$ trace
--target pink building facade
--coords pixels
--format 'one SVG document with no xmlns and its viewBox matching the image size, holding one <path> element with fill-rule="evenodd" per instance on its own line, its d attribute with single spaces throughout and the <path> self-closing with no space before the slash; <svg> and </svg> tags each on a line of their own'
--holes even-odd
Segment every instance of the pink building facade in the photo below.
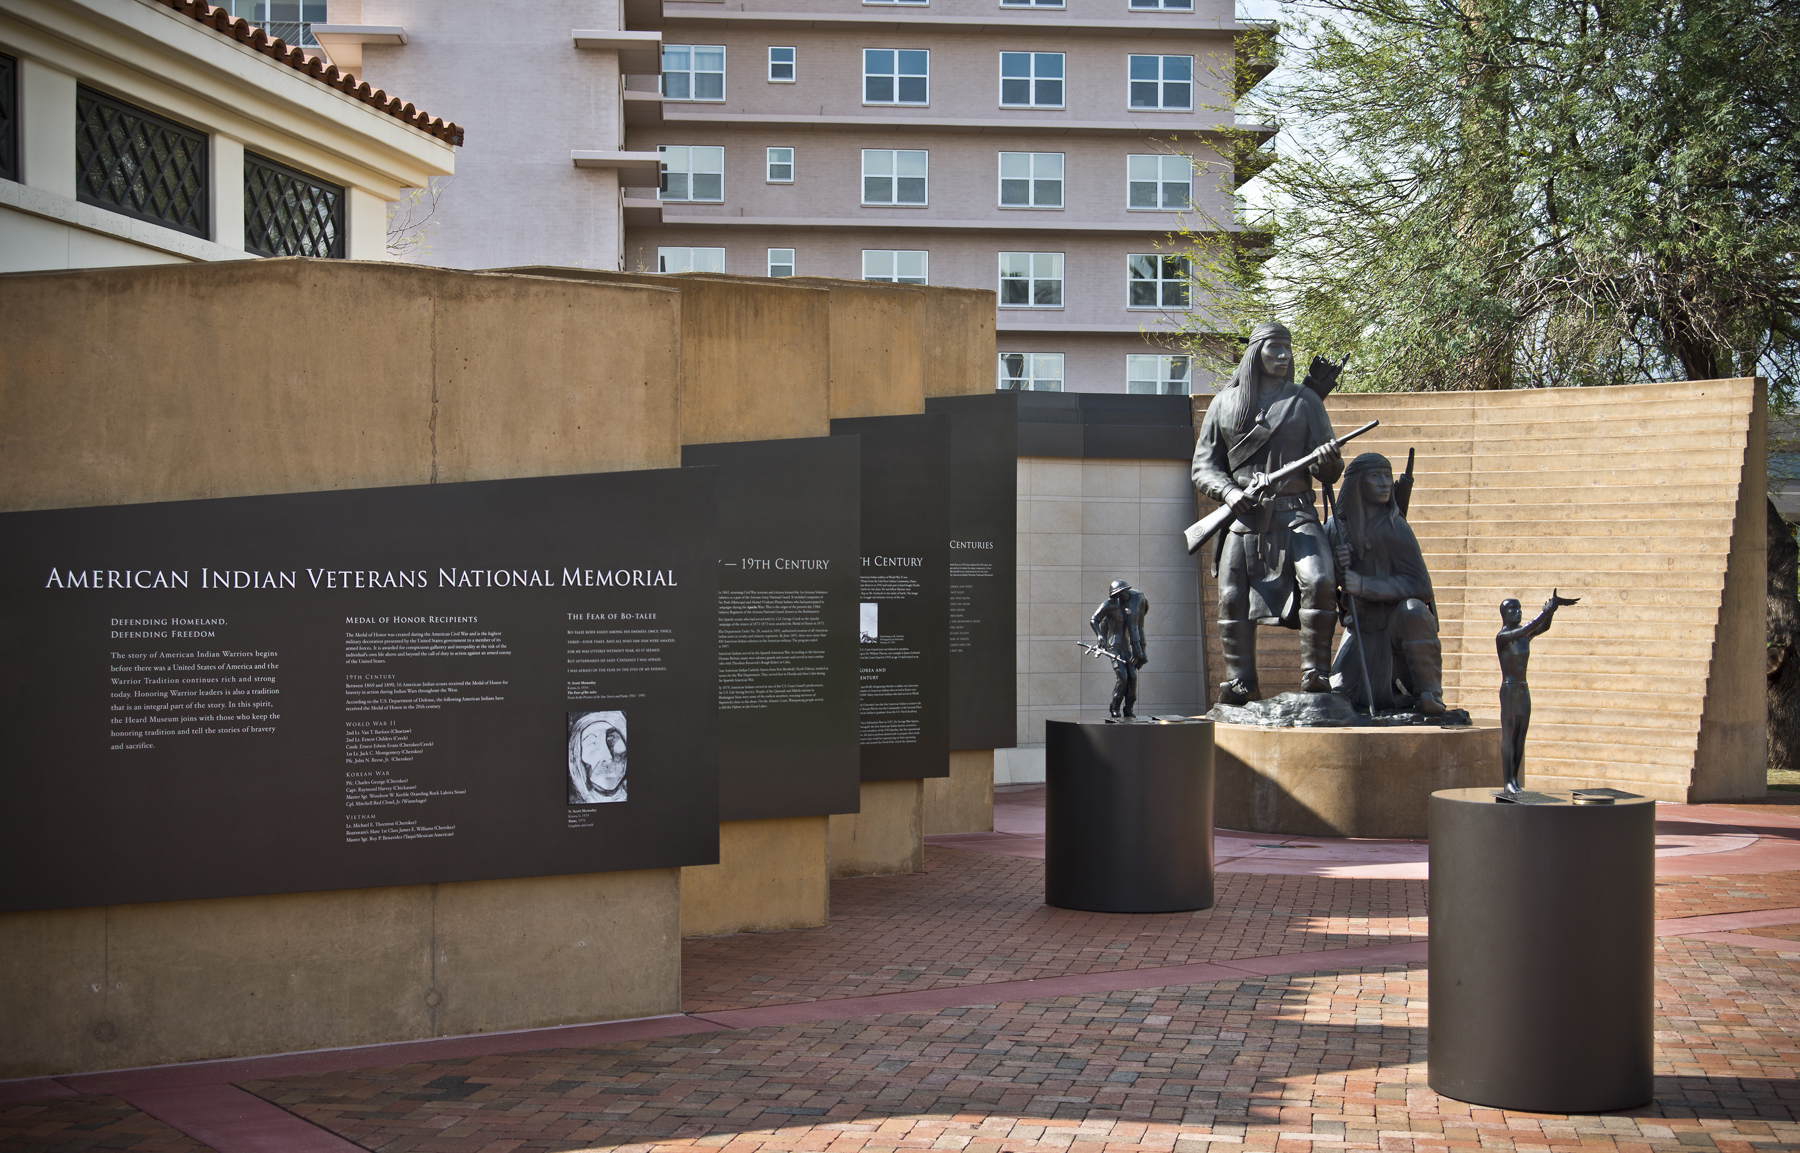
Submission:
<svg viewBox="0 0 1800 1153">
<path fill-rule="evenodd" d="M 833 0 L 667 0 L 624 8 L 628 29 L 661 32 L 664 75 L 627 77 L 627 153 L 660 153 L 666 170 L 660 190 L 627 190 L 624 264 L 629 269 L 889 279 L 994 290 L 998 298 L 996 386 L 1091 392 L 1184 392 L 1197 387 L 1185 350 L 1165 334 L 1185 320 L 1191 294 L 1170 233 L 1181 226 L 1216 231 L 1234 221 L 1232 171 L 1217 130 L 1230 124 L 1238 25 L 1227 1 L 1187 0 L 1191 8 L 1136 6 L 1129 0 L 1067 0 L 1059 6 L 975 0 L 881 3 Z"/>
</svg>

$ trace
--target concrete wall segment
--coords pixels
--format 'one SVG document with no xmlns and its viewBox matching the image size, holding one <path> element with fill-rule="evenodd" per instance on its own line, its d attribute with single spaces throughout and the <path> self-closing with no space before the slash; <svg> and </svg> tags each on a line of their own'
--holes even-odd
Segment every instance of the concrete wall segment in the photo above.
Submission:
<svg viewBox="0 0 1800 1153">
<path fill-rule="evenodd" d="M 679 466 L 680 294 L 651 287 L 463 274 L 380 262 L 274 260 L 0 276 L 0 461 L 0 509 L 19 510 Z M 0 917 L 0 985 L 13 994 L 0 999 L 0 1078 L 676 1012 L 679 992 L 679 875 L 673 869 L 13 914 Z"/>
<path fill-rule="evenodd" d="M 490 271 L 665 288 L 682 293 L 682 444 L 700 444 L 829 435 L 829 345 L 824 336 L 830 321 L 828 292 L 820 288 L 762 277 L 712 277 L 696 275 L 663 275 L 590 269 L 527 267 Z"/>
</svg>

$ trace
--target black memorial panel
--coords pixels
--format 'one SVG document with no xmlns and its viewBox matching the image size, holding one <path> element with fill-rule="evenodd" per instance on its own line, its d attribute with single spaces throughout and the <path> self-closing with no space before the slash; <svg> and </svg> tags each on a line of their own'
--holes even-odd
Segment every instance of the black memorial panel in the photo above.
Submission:
<svg viewBox="0 0 1800 1153">
<path fill-rule="evenodd" d="M 951 421 L 945 414 L 833 419 L 832 434 L 861 437 L 861 589 L 859 610 L 861 775 L 863 782 L 949 776 L 948 686 L 949 632 L 948 548 Z"/>
<path fill-rule="evenodd" d="M 1018 392 L 927 399 L 927 411 L 947 413 L 952 421 L 949 564 L 950 598 L 949 736 L 951 749 L 1014 747 L 1017 735 L 1016 577 Z"/>
<path fill-rule="evenodd" d="M 683 464 L 716 466 L 719 477 L 719 632 L 720 820 L 745 820 L 858 812 L 860 771 L 857 623 L 859 607 L 860 445 L 855 436 L 685 446 Z"/>
<path fill-rule="evenodd" d="M 0 846 L 0 908 L 14 910 L 677 866 L 717 861 L 717 794 L 715 469 L 668 470 L 15 513 L 0 518 L 0 705 L 10 744 L 1 774 L 12 819 Z"/>
</svg>

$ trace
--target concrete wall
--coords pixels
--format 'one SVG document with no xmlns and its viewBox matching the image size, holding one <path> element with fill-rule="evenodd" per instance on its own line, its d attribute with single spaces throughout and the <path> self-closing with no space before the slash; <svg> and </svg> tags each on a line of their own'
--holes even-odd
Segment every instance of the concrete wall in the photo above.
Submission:
<svg viewBox="0 0 1800 1153">
<path fill-rule="evenodd" d="M 1179 531 L 1192 521 L 1193 497 L 1186 464 L 1178 461 L 1021 457 L 1019 461 L 1018 612 L 1018 747 L 999 756 L 996 781 L 1003 784 L 1041 781 L 1045 719 L 1104 720 L 1115 681 L 1109 665 L 1085 656 L 1075 643 L 1095 640 L 1088 621 L 1114 579 L 1125 579 L 1145 594 L 1151 604 L 1146 630 L 1150 663 L 1139 673 L 1139 716 L 1200 710 L 1197 565 L 1180 545 Z"/>
<path fill-rule="evenodd" d="M 1516 595 L 1531 616 L 1554 586 L 1583 602 L 1560 613 L 1554 629 L 1532 646 L 1533 717 L 1524 770 L 1528 784 L 1546 789 L 1610 785 L 1672 802 L 1738 798 L 1763 794 L 1766 730 L 1761 677 L 1766 543 L 1764 450 L 1766 397 L 1761 381 L 1744 379 L 1603 388 L 1419 394 L 1334 394 L 1327 406 L 1340 433 L 1376 417 L 1383 425 L 1355 443 L 1355 451 L 1381 451 L 1402 469 L 1408 447 L 1419 449 L 1410 522 L 1419 537 L 1438 597 L 1447 703 L 1497 718 L 1499 673 L 1493 646 L 1500 600 Z M 1264 695 L 1298 687 L 1297 633 L 1259 629 L 1259 657 Z M 1210 682 L 1219 681 L 1216 632 L 1208 625 Z M 1205 579 L 1204 620 L 1216 620 L 1215 581 Z M 1196 421 L 1209 398 L 1196 397 Z"/>
<path fill-rule="evenodd" d="M 665 290 L 459 273 L 353 261 L 266 261 L 0 277 L 0 461 L 0 508 L 5 511 L 678 466 L 680 295 Z M 670 1013 L 679 1009 L 679 871 L 666 870 L 0 914 L 0 1078 Z"/>
</svg>

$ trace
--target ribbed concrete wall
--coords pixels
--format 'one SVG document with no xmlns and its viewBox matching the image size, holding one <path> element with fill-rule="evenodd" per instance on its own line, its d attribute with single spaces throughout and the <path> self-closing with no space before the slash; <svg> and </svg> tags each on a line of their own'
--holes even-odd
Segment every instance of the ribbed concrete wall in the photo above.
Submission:
<svg viewBox="0 0 1800 1153">
<path fill-rule="evenodd" d="M 1110 665 L 1082 654 L 1075 642 L 1094 642 L 1089 619 L 1108 593 L 1112 579 L 1125 579 L 1143 592 L 1151 604 L 1145 627 L 1149 662 L 1139 675 L 1139 716 L 1196 712 L 1200 701 L 1199 646 L 1194 559 L 1185 554 L 1179 534 L 1191 520 L 1192 498 L 1187 465 L 1180 461 L 1025 457 L 1019 459 L 1018 595 L 1018 742 L 1022 751 L 1042 750 L 1046 719 L 1104 721 L 1115 681 Z"/>
<path fill-rule="evenodd" d="M 1532 645 L 1533 718 L 1525 766 L 1527 784 L 1545 789 L 1609 785 L 1676 802 L 1761 795 L 1766 733 L 1761 692 L 1762 580 L 1766 562 L 1764 445 L 1765 397 L 1760 381 L 1742 379 L 1604 388 L 1455 393 L 1333 395 L 1327 406 L 1339 434 L 1377 417 L 1383 425 L 1354 443 L 1354 452 L 1379 451 L 1403 469 L 1409 446 L 1418 449 L 1410 522 L 1421 541 L 1439 603 L 1447 702 L 1479 716 L 1497 716 L 1500 675 L 1494 646 L 1500 600 L 1516 595 L 1530 618 L 1554 586 L 1583 602 L 1560 613 L 1554 629 Z M 1298 688 L 1297 634 L 1276 628 L 1258 630 L 1264 694 Z M 1216 582 L 1202 564 L 1209 675 L 1221 668 L 1216 637 Z M 1196 423 L 1211 398 L 1195 397 Z"/>
</svg>

